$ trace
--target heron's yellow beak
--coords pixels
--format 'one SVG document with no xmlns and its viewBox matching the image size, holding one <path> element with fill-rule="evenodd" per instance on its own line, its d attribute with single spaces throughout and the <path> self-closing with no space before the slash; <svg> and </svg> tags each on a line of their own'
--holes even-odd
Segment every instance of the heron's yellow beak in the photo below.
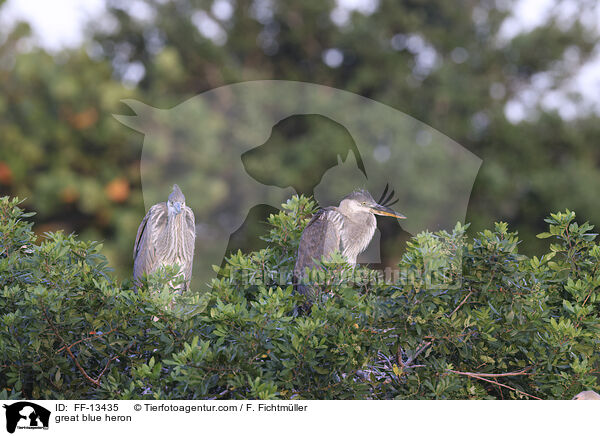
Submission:
<svg viewBox="0 0 600 436">
<path fill-rule="evenodd" d="M 389 216 L 394 217 L 400 219 L 405 219 L 407 218 L 403 215 L 394 211 L 391 209 L 377 204 L 369 209 L 375 214 L 385 216 Z"/>
</svg>

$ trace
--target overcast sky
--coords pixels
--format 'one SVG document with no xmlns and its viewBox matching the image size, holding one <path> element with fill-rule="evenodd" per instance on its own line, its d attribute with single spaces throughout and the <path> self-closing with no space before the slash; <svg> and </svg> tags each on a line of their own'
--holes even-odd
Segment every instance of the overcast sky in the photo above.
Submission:
<svg viewBox="0 0 600 436">
<path fill-rule="evenodd" d="M 104 10 L 104 0 L 8 0 L 1 10 L 0 25 L 23 19 L 31 24 L 36 43 L 50 50 L 59 50 L 66 47 L 75 47 L 83 41 L 85 25 L 88 20 L 100 17 Z M 543 76 L 537 77 L 530 89 L 524 91 L 521 99 L 507 103 L 506 114 L 509 120 L 516 122 L 525 117 L 529 109 L 540 100 L 544 107 L 557 109 L 564 118 L 573 118 L 577 113 L 578 108 L 567 102 L 563 95 L 570 91 L 580 91 L 587 99 L 586 103 L 593 107 L 600 114 L 600 54 L 597 49 L 596 56 L 568 83 L 561 90 L 552 90 L 548 82 Z M 530 30 L 543 23 L 551 12 L 555 11 L 556 0 L 518 0 L 513 10 L 513 16 L 505 21 L 501 30 L 501 37 L 509 39 L 521 32 Z M 377 8 L 377 0 L 338 0 L 338 6 L 331 18 L 336 22 L 344 22 L 351 10 L 357 10 L 368 15 Z M 562 1 L 560 15 L 566 21 L 579 12 L 575 1 Z M 582 16 L 588 26 L 600 29 L 600 6 L 592 13 L 587 13 Z M 130 11 L 143 16 L 147 10 L 141 2 L 134 0 L 128 3 Z M 212 12 L 227 13 L 228 0 L 215 0 Z M 207 25 L 203 33 L 211 28 Z"/>
</svg>

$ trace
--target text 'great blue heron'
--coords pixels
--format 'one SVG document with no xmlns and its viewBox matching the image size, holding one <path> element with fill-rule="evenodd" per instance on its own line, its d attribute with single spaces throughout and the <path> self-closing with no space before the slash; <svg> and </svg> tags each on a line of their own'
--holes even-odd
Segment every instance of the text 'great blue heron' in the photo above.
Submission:
<svg viewBox="0 0 600 436">
<path fill-rule="evenodd" d="M 306 269 L 315 266 L 315 260 L 320 260 L 322 256 L 328 256 L 338 249 L 349 264 L 355 265 L 359 254 L 367 248 L 374 234 L 377 225 L 375 215 L 389 216 L 405 220 L 405 216 L 394 211 L 384 205 L 393 197 L 393 192 L 385 199 L 387 186 L 378 204 L 367 190 L 360 190 L 353 192 L 342 199 L 338 207 L 327 207 L 320 210 L 314 215 L 303 232 L 300 241 L 297 259 L 294 270 L 294 275 L 300 292 L 306 295 L 310 288 L 303 283 L 304 276 Z"/>
<path fill-rule="evenodd" d="M 144 274 L 150 274 L 162 266 L 171 266 L 178 265 L 185 281 L 181 290 L 187 290 L 191 279 L 195 239 L 195 218 L 192 210 L 185 203 L 185 197 L 176 183 L 166 202 L 162 202 L 154 205 L 150 208 L 139 226 L 133 250 L 134 264 L 134 280 L 137 285 Z"/>
</svg>

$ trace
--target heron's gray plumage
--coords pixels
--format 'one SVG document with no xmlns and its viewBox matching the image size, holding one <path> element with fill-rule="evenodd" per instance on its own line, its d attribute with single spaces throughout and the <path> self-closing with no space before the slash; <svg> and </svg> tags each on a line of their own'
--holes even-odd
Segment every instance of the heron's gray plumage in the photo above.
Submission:
<svg viewBox="0 0 600 436">
<path fill-rule="evenodd" d="M 195 220 L 193 212 L 185 203 L 185 197 L 178 186 L 174 185 L 167 202 L 158 203 L 150 208 L 139 226 L 133 250 L 134 266 L 134 280 L 137 284 L 144 274 L 150 274 L 162 266 L 179 265 L 185 280 L 183 290 L 187 289 L 192 273 L 195 237 Z"/>
<path fill-rule="evenodd" d="M 300 241 L 294 272 L 295 280 L 302 282 L 306 269 L 315 266 L 315 261 L 330 255 L 338 249 L 349 264 L 355 265 L 359 254 L 367 248 L 374 234 L 377 224 L 374 214 L 390 215 L 399 218 L 405 217 L 377 203 L 367 191 L 359 190 L 350 194 L 343 199 L 338 207 L 327 207 L 318 211 L 312 218 L 303 232 Z M 307 293 L 308 289 L 305 285 L 298 283 L 298 290 L 302 293 Z"/>
</svg>

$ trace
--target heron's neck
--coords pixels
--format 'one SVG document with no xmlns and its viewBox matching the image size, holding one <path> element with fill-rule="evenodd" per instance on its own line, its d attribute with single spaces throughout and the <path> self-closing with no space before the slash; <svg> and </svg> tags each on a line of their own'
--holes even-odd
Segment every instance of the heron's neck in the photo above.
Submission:
<svg viewBox="0 0 600 436">
<path fill-rule="evenodd" d="M 164 245 L 166 254 L 175 259 L 182 257 L 184 249 L 184 221 L 183 212 L 176 215 L 169 215 L 167 219 L 167 225 L 165 229 L 164 239 L 165 243 Z"/>
<path fill-rule="evenodd" d="M 373 214 L 367 212 L 359 213 L 354 212 L 351 217 L 345 214 L 345 222 L 341 234 L 342 249 L 344 254 L 350 263 L 356 263 L 356 259 L 360 253 L 366 249 L 370 242 L 374 234 L 376 227 L 376 219 Z"/>
</svg>

